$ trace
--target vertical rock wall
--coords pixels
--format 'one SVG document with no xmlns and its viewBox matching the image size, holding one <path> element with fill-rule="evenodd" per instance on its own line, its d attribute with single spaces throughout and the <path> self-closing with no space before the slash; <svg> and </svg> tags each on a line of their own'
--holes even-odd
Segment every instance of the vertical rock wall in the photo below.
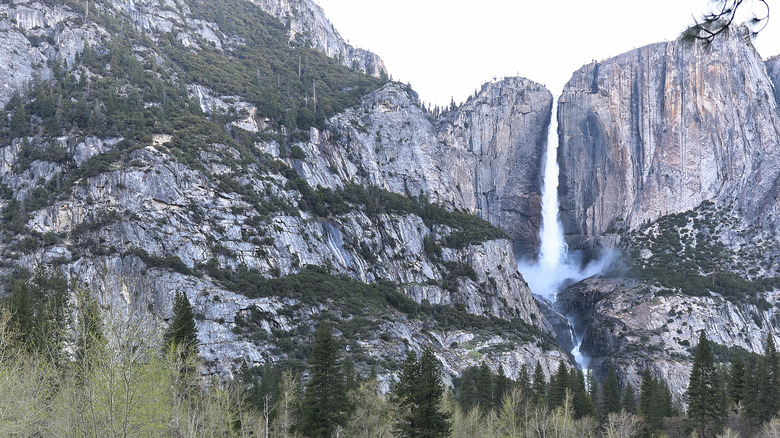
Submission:
<svg viewBox="0 0 780 438">
<path fill-rule="evenodd" d="M 635 228 L 643 222 L 668 214 L 690 210 L 706 199 L 733 199 L 747 221 L 773 229 L 778 210 L 777 184 L 780 173 L 780 150 L 778 142 L 780 123 L 773 87 L 763 62 L 750 43 L 743 29 L 734 29 L 728 37 L 716 40 L 710 49 L 674 42 L 653 44 L 602 62 L 589 64 L 574 73 L 559 101 L 561 188 L 562 219 L 570 241 L 577 242 L 615 230 Z"/>
</svg>

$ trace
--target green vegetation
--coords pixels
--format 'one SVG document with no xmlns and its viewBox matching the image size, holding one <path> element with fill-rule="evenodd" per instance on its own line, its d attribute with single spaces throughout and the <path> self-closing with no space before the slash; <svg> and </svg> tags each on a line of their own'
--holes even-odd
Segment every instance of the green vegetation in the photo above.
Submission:
<svg viewBox="0 0 780 438">
<path fill-rule="evenodd" d="M 423 196 L 415 197 L 398 194 L 373 186 L 366 187 L 356 184 L 349 184 L 343 189 L 334 190 L 321 188 L 314 190 L 300 177 L 292 177 L 286 187 L 301 192 L 300 209 L 325 217 L 347 213 L 357 207 L 371 218 L 375 218 L 381 214 L 412 214 L 421 217 L 430 229 L 435 225 L 443 225 L 452 229 L 451 233 L 442 239 L 441 246 L 457 249 L 495 239 L 508 239 L 507 233 L 486 221 L 466 212 L 448 210 L 442 205 L 430 202 Z M 430 240 L 425 249 L 435 256 L 440 254 L 439 244 Z"/>
<path fill-rule="evenodd" d="M 397 285 L 384 281 L 372 284 L 363 283 L 346 277 L 332 275 L 322 267 L 307 265 L 297 274 L 279 278 L 267 278 L 258 272 L 242 269 L 231 271 L 219 269 L 215 264 L 210 264 L 208 275 L 217 280 L 227 289 L 253 298 L 264 297 L 292 298 L 299 302 L 283 311 L 292 315 L 307 308 L 327 303 L 332 310 L 323 314 L 321 318 L 330 322 L 342 334 L 356 354 L 362 351 L 357 340 L 376 335 L 382 324 L 397 319 L 396 311 L 429 324 L 433 330 L 467 330 L 480 335 L 489 336 L 497 332 L 514 344 L 540 342 L 544 348 L 552 349 L 556 345 L 554 339 L 548 334 L 518 318 L 510 320 L 495 317 L 469 314 L 462 308 L 424 303 L 419 305 L 401 291 Z M 256 341 L 264 341 L 266 332 L 262 327 L 262 321 L 267 316 L 255 308 L 245 313 L 236 315 L 236 333 Z M 280 339 L 285 351 L 290 358 L 304 359 L 308 353 L 305 345 L 293 342 L 293 338 L 305 338 L 311 335 L 311 327 L 301 326 L 298 330 L 290 332 L 274 331 L 274 339 Z M 365 362 L 371 363 L 370 358 L 364 357 Z"/>
<path fill-rule="evenodd" d="M 193 0 L 188 2 L 193 14 L 203 20 L 216 23 L 224 34 L 242 39 L 242 44 L 223 41 L 223 51 L 200 39 L 196 40 L 200 47 L 197 51 L 184 47 L 174 33 L 165 34 L 160 41 L 161 51 L 182 68 L 182 76 L 186 82 L 207 86 L 219 94 L 239 96 L 256 105 L 259 113 L 291 131 L 307 135 L 306 130 L 313 125 L 322 128 L 327 118 L 359 102 L 362 97 L 387 82 L 387 78 L 375 78 L 342 66 L 339 61 L 328 57 L 308 47 L 307 41 L 288 41 L 288 29 L 276 19 L 249 2 L 238 0 Z"/>
<path fill-rule="evenodd" d="M 336 429 L 345 427 L 352 408 L 347 397 L 347 381 L 342 369 L 342 364 L 337 352 L 338 348 L 336 341 L 333 337 L 332 328 L 326 323 L 320 323 L 316 331 L 314 343 L 309 363 L 310 379 L 306 387 L 301 407 L 303 412 L 301 424 L 301 430 L 307 437 L 322 438 L 330 438 L 334 433 Z"/>
<path fill-rule="evenodd" d="M 442 365 L 434 355 L 431 349 L 425 348 L 419 358 L 414 352 L 409 353 L 403 365 L 399 380 L 392 390 L 392 396 L 397 402 L 399 410 L 398 417 L 393 426 L 393 434 L 398 437 L 409 438 L 443 438 L 451 436 L 451 430 L 450 413 L 442 410 L 442 401 L 445 389 L 442 380 Z"/>
<path fill-rule="evenodd" d="M 724 424 L 726 416 L 726 405 L 722 402 L 720 393 L 726 390 L 719 384 L 718 371 L 715 365 L 713 355 L 704 331 L 701 331 L 690 377 L 690 382 L 686 394 L 688 405 L 689 422 L 699 437 L 713 436 Z"/>
<path fill-rule="evenodd" d="M 177 291 L 174 298 L 172 319 L 168 328 L 164 336 L 165 348 L 180 355 L 183 363 L 197 354 L 197 329 L 195 324 L 194 315 L 191 305 L 187 296 L 184 292 Z"/>
<path fill-rule="evenodd" d="M 780 277 L 749 277 L 734 271 L 741 271 L 740 262 L 761 263 L 760 254 L 745 254 L 746 258 L 735 263 L 735 256 L 719 240 L 720 223 L 728 220 L 728 209 L 715 209 L 713 202 L 706 202 L 693 211 L 668 215 L 629 234 L 627 248 L 631 258 L 631 270 L 636 278 L 654 283 L 659 286 L 693 296 L 708 296 L 712 292 L 717 293 L 732 301 L 748 300 L 757 293 L 780 288 Z"/>
</svg>

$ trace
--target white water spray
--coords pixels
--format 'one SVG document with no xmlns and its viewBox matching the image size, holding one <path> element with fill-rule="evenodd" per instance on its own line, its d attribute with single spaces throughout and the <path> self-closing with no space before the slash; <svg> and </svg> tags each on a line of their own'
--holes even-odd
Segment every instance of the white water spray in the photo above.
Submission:
<svg viewBox="0 0 780 438">
<path fill-rule="evenodd" d="M 558 290 L 562 283 L 567 280 L 575 282 L 600 273 L 613 259 L 613 253 L 591 262 L 583 270 L 579 261 L 571 258 L 564 237 L 564 231 L 559 216 L 558 186 L 559 182 L 559 167 L 557 162 L 558 134 L 557 130 L 558 126 L 555 111 L 557 107 L 557 98 L 553 103 L 553 112 L 548 134 L 548 139 L 545 155 L 541 205 L 542 223 L 540 230 L 540 248 L 537 262 L 518 262 L 518 268 L 528 283 L 533 293 L 539 295 L 552 302 L 556 300 Z M 575 336 L 572 354 L 580 368 L 587 369 L 591 359 L 580 352 L 582 334 Z"/>
</svg>

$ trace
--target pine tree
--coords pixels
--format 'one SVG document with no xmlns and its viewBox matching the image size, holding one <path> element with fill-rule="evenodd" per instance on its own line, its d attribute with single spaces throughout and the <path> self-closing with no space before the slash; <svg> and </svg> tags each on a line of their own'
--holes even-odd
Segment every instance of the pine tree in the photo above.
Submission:
<svg viewBox="0 0 780 438">
<path fill-rule="evenodd" d="M 20 345 L 27 348 L 31 347 L 34 334 L 34 312 L 33 299 L 29 285 L 26 281 L 18 281 L 13 284 L 11 294 L 9 298 L 10 322 L 17 334 Z"/>
<path fill-rule="evenodd" d="M 567 395 L 567 389 L 569 389 L 569 375 L 568 370 L 563 361 L 561 360 L 555 374 L 551 378 L 548 393 L 548 404 L 551 409 L 562 406 Z"/>
<path fill-rule="evenodd" d="M 654 410 L 657 406 L 655 390 L 655 383 L 649 368 L 645 368 L 642 372 L 640 389 L 639 414 L 645 418 L 646 424 L 651 424 L 652 420 L 655 416 Z"/>
<path fill-rule="evenodd" d="M 604 421 L 606 417 L 603 412 L 603 406 L 601 393 L 600 388 L 595 376 L 593 372 L 588 372 L 588 384 L 589 394 L 593 404 L 594 408 L 594 414 L 596 419 L 600 422 Z"/>
<path fill-rule="evenodd" d="M 332 329 L 328 323 L 321 323 L 317 329 L 309 363 L 310 380 L 306 387 L 302 405 L 302 418 L 301 429 L 305 436 L 313 438 L 330 438 L 333 434 L 337 427 L 346 427 L 350 407 L 347 396 L 346 383 L 337 351 L 337 345 L 332 333 Z"/>
<path fill-rule="evenodd" d="M 713 436 L 719 431 L 722 424 L 722 418 L 720 410 L 720 401 L 718 384 L 719 380 L 711 347 L 705 333 L 701 331 L 699 341 L 694 358 L 693 366 L 690 377 L 690 382 L 686 395 L 688 403 L 688 417 L 691 425 L 699 437 L 708 437 Z"/>
<path fill-rule="evenodd" d="M 479 399 L 477 379 L 479 371 L 479 368 L 475 366 L 470 366 L 463 371 L 460 378 L 458 378 L 456 382 L 457 386 L 456 398 L 461 408 L 465 412 L 469 412 L 479 403 Z"/>
<path fill-rule="evenodd" d="M 76 310 L 77 314 L 77 329 L 76 362 L 78 366 L 78 374 L 80 379 L 84 379 L 89 376 L 96 363 L 102 359 L 102 353 L 105 346 L 102 319 L 99 306 L 96 299 L 85 290 L 78 290 L 76 294 L 77 304 Z"/>
<path fill-rule="evenodd" d="M 747 424 L 752 428 L 758 428 L 761 423 L 762 412 L 761 393 L 761 386 L 766 381 L 764 369 L 762 362 L 756 355 L 749 355 L 745 365 L 744 386 L 741 398 L 744 418 Z"/>
<path fill-rule="evenodd" d="M 512 390 L 512 381 L 505 374 L 503 365 L 500 365 L 498 374 L 493 377 L 493 396 L 492 405 L 494 409 L 499 409 L 502 403 L 505 394 Z M 519 378 L 522 378 L 522 372 L 525 371 L 525 379 L 527 384 L 528 374 L 527 370 L 524 365 L 521 368 Z"/>
<path fill-rule="evenodd" d="M 780 355 L 777 350 L 774 342 L 773 335 L 770 333 L 767 338 L 763 360 L 765 380 L 761 385 L 761 399 L 764 412 L 761 419 L 764 423 L 780 413 Z"/>
<path fill-rule="evenodd" d="M 629 381 L 624 388 L 623 393 L 622 401 L 621 405 L 626 412 L 634 414 L 637 413 L 636 395 L 633 387 Z"/>
<path fill-rule="evenodd" d="M 621 397 L 618 378 L 614 366 L 610 364 L 604 384 L 603 388 L 604 408 L 606 414 L 613 413 L 621 412 Z"/>
<path fill-rule="evenodd" d="M 517 386 L 521 389 L 523 396 L 527 397 L 531 397 L 531 386 L 530 375 L 527 367 L 524 363 L 519 370 L 518 377 L 516 382 Z M 503 374 L 503 365 L 500 370 Z"/>
<path fill-rule="evenodd" d="M 731 403 L 736 407 L 740 406 L 741 403 L 745 385 L 745 364 L 742 355 L 735 355 L 731 362 L 729 373 L 729 379 L 728 390 Z"/>
<path fill-rule="evenodd" d="M 545 376 L 541 366 L 541 362 L 537 362 L 535 368 L 533 376 L 533 402 L 538 405 L 540 405 L 546 402 L 546 395 L 547 385 Z"/>
<path fill-rule="evenodd" d="M 493 384 L 492 373 L 487 365 L 483 360 L 478 370 L 476 382 L 476 386 L 478 397 L 477 403 L 485 414 L 493 408 Z"/>
<path fill-rule="evenodd" d="M 586 389 L 585 382 L 585 378 L 582 370 L 572 370 L 569 374 L 569 388 L 572 395 L 572 402 L 574 410 L 574 415 L 575 419 L 579 419 L 588 416 L 594 415 L 594 406 L 591 398 Z"/>
<path fill-rule="evenodd" d="M 444 391 L 444 386 L 441 379 L 442 366 L 431 350 L 426 348 L 418 360 L 415 354 L 410 352 L 403 366 L 399 382 L 393 387 L 393 397 L 398 405 L 398 416 L 393 426 L 394 435 L 405 438 L 438 438 L 449 437 L 451 433 L 450 413 L 442 411 L 441 404 Z"/>
<path fill-rule="evenodd" d="M 164 337 L 166 349 L 177 351 L 182 359 L 194 356 L 197 352 L 197 329 L 195 324 L 194 315 L 191 305 L 185 293 L 178 291 L 174 297 L 173 314 L 170 325 Z"/>
</svg>

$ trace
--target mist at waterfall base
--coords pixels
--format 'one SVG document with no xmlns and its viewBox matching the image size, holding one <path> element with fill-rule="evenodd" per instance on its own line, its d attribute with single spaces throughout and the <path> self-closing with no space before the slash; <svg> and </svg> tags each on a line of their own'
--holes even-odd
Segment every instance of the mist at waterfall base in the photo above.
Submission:
<svg viewBox="0 0 780 438">
<path fill-rule="evenodd" d="M 543 178 L 541 207 L 542 213 L 542 225 L 540 231 L 540 248 L 537 261 L 518 260 L 518 269 L 524 277 L 533 293 L 555 303 L 559 289 L 564 283 L 569 284 L 600 274 L 612 263 L 616 256 L 616 251 L 607 251 L 599 258 L 591 261 L 583 267 L 580 252 L 570 252 L 564 238 L 564 231 L 559 216 L 558 186 L 559 180 L 559 167 L 557 161 L 558 135 L 557 130 L 557 118 L 553 113 L 548 133 L 548 139 L 545 155 Z M 574 333 L 575 347 L 572 352 L 578 365 L 583 369 L 587 369 L 591 359 L 579 351 L 583 333 Z M 554 100 L 552 108 L 557 108 L 557 99 Z M 572 317 L 565 315 L 571 325 Z"/>
</svg>

